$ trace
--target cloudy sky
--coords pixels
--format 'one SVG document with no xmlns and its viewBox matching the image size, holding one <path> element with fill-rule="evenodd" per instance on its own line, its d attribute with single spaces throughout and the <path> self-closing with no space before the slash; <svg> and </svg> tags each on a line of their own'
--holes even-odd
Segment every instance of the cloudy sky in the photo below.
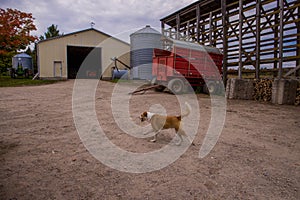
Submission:
<svg viewBox="0 0 300 200">
<path fill-rule="evenodd" d="M 188 5 L 197 0 L 115 0 L 0 0 L 0 4 L 1 8 L 13 8 L 28 13 L 32 13 L 35 20 L 34 22 L 38 30 L 32 33 L 37 36 L 42 35 L 51 24 L 58 25 L 58 29 L 63 33 L 68 33 L 89 28 L 91 27 L 90 22 L 95 22 L 94 28 L 116 37 L 129 41 L 129 34 L 143 27 L 148 24 L 160 30 L 160 19 L 170 14 L 175 11 Z"/>
</svg>

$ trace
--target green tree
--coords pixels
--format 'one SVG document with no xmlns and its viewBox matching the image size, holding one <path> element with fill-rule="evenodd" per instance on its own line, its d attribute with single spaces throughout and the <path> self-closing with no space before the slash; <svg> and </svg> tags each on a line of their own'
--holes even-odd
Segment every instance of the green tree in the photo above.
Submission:
<svg viewBox="0 0 300 200">
<path fill-rule="evenodd" d="M 36 57 L 37 59 L 36 52 L 36 43 L 33 48 L 33 51 L 29 46 L 26 50 L 25 53 L 31 56 L 32 58 L 34 73 L 34 74 L 38 71 L 37 66 L 37 61 Z"/>
<path fill-rule="evenodd" d="M 25 50 L 28 45 L 33 42 L 37 39 L 36 37 L 31 35 L 30 32 L 37 29 L 36 28 L 33 22 L 34 20 L 31 13 L 22 12 L 16 9 L 9 9 L 11 8 L 4 9 L 0 8 L 0 72 L 6 72 L 7 68 L 11 67 L 11 61 L 12 57 L 16 54 L 18 50 Z"/>
<path fill-rule="evenodd" d="M 49 38 L 56 37 L 61 35 L 63 35 L 59 33 L 58 26 L 53 24 L 47 28 L 47 32 L 45 32 L 43 36 L 42 34 L 39 38 L 40 40 L 44 40 Z"/>
</svg>

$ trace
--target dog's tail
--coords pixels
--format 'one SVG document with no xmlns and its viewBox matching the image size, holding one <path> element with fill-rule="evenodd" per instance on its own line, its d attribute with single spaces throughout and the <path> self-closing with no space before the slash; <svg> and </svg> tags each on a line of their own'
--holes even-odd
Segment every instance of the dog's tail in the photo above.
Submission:
<svg viewBox="0 0 300 200">
<path fill-rule="evenodd" d="M 186 102 L 185 101 L 186 111 L 185 113 L 181 115 L 181 118 L 183 118 L 189 115 L 192 109 L 190 105 Z"/>
</svg>

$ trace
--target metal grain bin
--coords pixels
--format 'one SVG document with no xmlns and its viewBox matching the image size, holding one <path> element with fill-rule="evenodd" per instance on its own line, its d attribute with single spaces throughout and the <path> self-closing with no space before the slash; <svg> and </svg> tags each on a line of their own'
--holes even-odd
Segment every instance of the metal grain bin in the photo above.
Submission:
<svg viewBox="0 0 300 200">
<path fill-rule="evenodd" d="M 18 55 L 13 56 L 12 61 L 12 68 L 17 69 L 19 65 L 23 67 L 23 69 L 33 70 L 33 68 L 32 57 L 25 53 L 19 53 L 21 54 L 16 54 Z"/>
<path fill-rule="evenodd" d="M 130 59 L 130 65 L 133 67 L 131 71 L 131 78 L 136 79 L 142 79 L 151 80 L 152 78 L 152 64 L 153 50 L 154 48 L 158 48 L 162 49 L 161 34 L 161 33 L 147 25 L 143 28 L 131 34 L 130 37 L 131 50 Z"/>
</svg>

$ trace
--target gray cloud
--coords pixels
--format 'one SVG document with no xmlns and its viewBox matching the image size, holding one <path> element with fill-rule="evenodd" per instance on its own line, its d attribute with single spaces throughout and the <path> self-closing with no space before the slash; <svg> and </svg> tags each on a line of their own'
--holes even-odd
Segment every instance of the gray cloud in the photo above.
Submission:
<svg viewBox="0 0 300 200">
<path fill-rule="evenodd" d="M 145 1 L 137 0 L 80 0 L 38 0 L 34 1 L 26 0 L 15 0 L 11 1 L 5 1 L 1 3 L 3 8 L 14 8 L 26 12 L 32 13 L 38 30 L 32 33 L 38 36 L 43 34 L 46 30 L 46 28 L 52 24 L 56 24 L 61 32 L 68 33 L 88 28 L 90 27 L 90 23 L 92 20 L 95 24 L 94 28 L 95 28 L 111 35 L 116 35 L 121 32 L 127 31 L 142 27 L 148 24 L 154 27 L 159 27 L 160 23 L 159 19 L 181 8 L 186 6 L 195 1 L 196 0 L 182 0 L 178 1 L 170 0 L 149 0 Z"/>
</svg>

